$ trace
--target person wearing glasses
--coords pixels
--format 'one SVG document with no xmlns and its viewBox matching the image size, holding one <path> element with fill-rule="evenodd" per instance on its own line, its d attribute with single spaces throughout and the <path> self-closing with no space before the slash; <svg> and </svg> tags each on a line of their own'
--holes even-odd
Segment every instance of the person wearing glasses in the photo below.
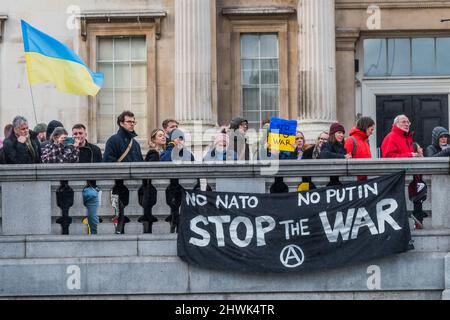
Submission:
<svg viewBox="0 0 450 320">
<path fill-rule="evenodd" d="M 320 154 L 321 150 L 323 144 L 327 142 L 329 138 L 329 135 L 327 131 L 322 131 L 319 135 L 316 140 L 315 144 L 310 147 L 303 152 L 302 159 L 319 159 Z"/>
<path fill-rule="evenodd" d="M 107 140 L 103 157 L 103 162 L 142 162 L 144 161 L 139 143 L 135 139 L 137 136 L 135 129 L 136 121 L 133 113 L 129 111 L 125 111 L 117 117 L 117 123 L 119 127 L 118 132 Z"/>
<path fill-rule="evenodd" d="M 414 151 L 412 134 L 410 130 L 411 123 L 406 115 L 399 115 L 394 119 L 394 123 L 391 131 L 384 139 L 381 146 L 382 156 L 384 158 L 405 158 L 420 157 L 419 153 L 415 152 Z"/>
</svg>

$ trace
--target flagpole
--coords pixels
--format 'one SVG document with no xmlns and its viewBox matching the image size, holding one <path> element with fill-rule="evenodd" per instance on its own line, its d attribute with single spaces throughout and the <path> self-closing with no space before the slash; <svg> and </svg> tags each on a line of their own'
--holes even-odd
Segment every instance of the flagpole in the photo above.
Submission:
<svg viewBox="0 0 450 320">
<path fill-rule="evenodd" d="M 32 88 L 30 82 L 29 85 L 31 97 L 33 109 L 35 121 L 35 125 L 39 124 L 38 123 L 37 119 L 36 110 L 35 106 L 33 93 Z"/>
</svg>

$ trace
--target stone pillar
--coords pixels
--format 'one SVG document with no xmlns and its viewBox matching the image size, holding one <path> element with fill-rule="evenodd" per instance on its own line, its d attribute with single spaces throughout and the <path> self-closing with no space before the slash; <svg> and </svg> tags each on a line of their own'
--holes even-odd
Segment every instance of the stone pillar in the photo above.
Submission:
<svg viewBox="0 0 450 320">
<path fill-rule="evenodd" d="M 355 93 L 355 46 L 360 34 L 359 30 L 355 29 L 336 29 L 336 60 L 337 82 L 337 109 L 337 118 L 341 120 L 347 131 L 355 125 L 356 118 Z"/>
<path fill-rule="evenodd" d="M 1 195 L 2 205 L 2 227 L 3 235 L 51 235 L 51 183 L 47 181 L 39 182 L 1 182 L 2 191 Z"/>
<path fill-rule="evenodd" d="M 446 229 L 450 228 L 450 221 L 448 205 L 448 187 L 450 184 L 450 176 L 446 175 L 432 175 L 431 191 L 432 217 L 431 216 L 432 224 L 433 229 Z"/>
<path fill-rule="evenodd" d="M 299 125 L 301 130 L 303 130 L 308 141 L 312 143 L 321 131 L 328 131 L 330 124 L 337 120 L 336 103 L 336 72 L 335 17 L 335 4 L 334 0 L 300 0 L 298 5 L 299 37 L 298 43 L 299 55 L 299 93 Z"/>
<path fill-rule="evenodd" d="M 205 124 L 213 124 L 212 104 L 211 81 L 212 52 L 211 11 L 211 0 L 175 0 L 175 103 L 176 119 L 182 123 L 187 125 L 191 125 L 197 121 L 201 121 Z"/>
<path fill-rule="evenodd" d="M 175 117 L 181 124 L 181 128 L 186 134 L 186 144 L 195 155 L 196 160 L 200 160 L 206 147 L 210 142 L 205 132 L 215 126 L 212 105 L 212 43 L 213 39 L 212 32 L 212 22 L 215 18 L 210 14 L 215 7 L 211 0 L 175 0 Z"/>
</svg>

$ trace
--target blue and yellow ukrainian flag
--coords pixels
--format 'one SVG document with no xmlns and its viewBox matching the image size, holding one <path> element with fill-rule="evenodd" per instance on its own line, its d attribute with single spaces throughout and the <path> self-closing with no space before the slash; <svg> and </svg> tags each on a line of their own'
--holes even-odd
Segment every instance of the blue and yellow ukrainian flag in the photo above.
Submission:
<svg viewBox="0 0 450 320">
<path fill-rule="evenodd" d="M 80 95 L 88 95 L 95 96 L 99 91 L 103 84 L 103 73 L 93 73 L 81 59 L 78 55 L 65 45 L 21 20 L 22 31 L 28 75 L 30 84 L 45 83 L 54 83 L 58 91 Z"/>
</svg>

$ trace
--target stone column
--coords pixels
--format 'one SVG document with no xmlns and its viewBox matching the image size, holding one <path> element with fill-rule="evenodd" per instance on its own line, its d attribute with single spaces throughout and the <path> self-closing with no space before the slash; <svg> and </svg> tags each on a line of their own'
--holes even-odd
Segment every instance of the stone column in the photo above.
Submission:
<svg viewBox="0 0 450 320">
<path fill-rule="evenodd" d="M 335 4 L 334 0 L 299 0 L 298 11 L 299 31 L 300 29 L 298 42 L 299 52 L 299 93 L 299 123 L 300 129 L 304 131 L 306 137 L 309 142 L 313 141 L 321 131 L 328 131 L 330 124 L 337 120 L 336 103 L 336 72 L 335 17 Z"/>
<path fill-rule="evenodd" d="M 359 29 L 336 29 L 336 54 L 337 86 L 337 92 L 340 92 L 337 96 L 337 110 L 338 119 L 341 119 L 342 123 L 347 130 L 347 131 L 355 125 L 357 113 L 355 103 L 355 91 L 356 87 L 355 80 L 355 54 L 356 50 L 355 46 L 360 34 Z"/>
<path fill-rule="evenodd" d="M 175 0 L 175 101 L 176 119 L 185 124 L 189 125 L 197 121 L 201 121 L 207 124 L 213 124 L 212 104 L 211 81 L 212 52 L 211 48 L 212 44 L 211 19 L 211 0 Z"/>
<path fill-rule="evenodd" d="M 210 142 L 205 133 L 207 129 L 214 127 L 214 122 L 212 106 L 212 20 L 212 10 L 216 6 L 209 0 L 175 0 L 175 117 L 181 124 L 181 128 L 186 134 L 186 145 L 191 148 L 197 160 L 201 159 L 204 149 Z"/>
</svg>

